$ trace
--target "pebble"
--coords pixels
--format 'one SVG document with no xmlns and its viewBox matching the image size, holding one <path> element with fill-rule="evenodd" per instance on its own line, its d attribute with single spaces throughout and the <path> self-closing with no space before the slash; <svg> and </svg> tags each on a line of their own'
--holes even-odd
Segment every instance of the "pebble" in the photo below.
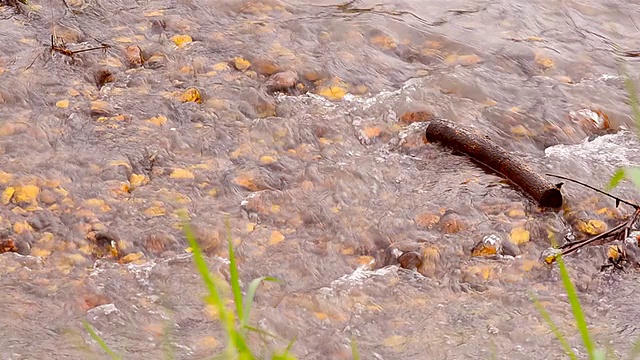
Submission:
<svg viewBox="0 0 640 360">
<path fill-rule="evenodd" d="M 281 92 L 286 93 L 292 88 L 296 85 L 299 79 L 297 73 L 290 70 L 277 73 L 270 77 L 269 79 L 265 84 L 268 92 L 272 93 L 277 92 Z"/>
<path fill-rule="evenodd" d="M 136 45 L 129 45 L 124 50 L 124 56 L 127 62 L 131 68 L 136 68 L 142 66 L 143 62 L 143 58 L 142 51 L 140 47 Z"/>
</svg>

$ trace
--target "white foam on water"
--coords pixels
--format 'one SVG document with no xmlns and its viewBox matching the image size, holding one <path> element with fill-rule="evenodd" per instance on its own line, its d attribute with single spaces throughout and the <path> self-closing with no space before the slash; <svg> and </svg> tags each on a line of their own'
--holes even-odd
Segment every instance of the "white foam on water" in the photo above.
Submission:
<svg viewBox="0 0 640 360">
<path fill-rule="evenodd" d="M 587 138 L 578 144 L 572 145 L 557 145 L 549 147 L 545 149 L 545 156 L 550 158 L 563 159 L 576 159 L 593 162 L 607 163 L 613 167 L 634 166 L 638 165 L 636 160 L 633 159 L 634 155 L 638 156 L 638 149 L 640 144 L 634 134 L 627 130 L 623 130 L 613 134 L 609 134 L 598 137 L 590 141 Z"/>
</svg>

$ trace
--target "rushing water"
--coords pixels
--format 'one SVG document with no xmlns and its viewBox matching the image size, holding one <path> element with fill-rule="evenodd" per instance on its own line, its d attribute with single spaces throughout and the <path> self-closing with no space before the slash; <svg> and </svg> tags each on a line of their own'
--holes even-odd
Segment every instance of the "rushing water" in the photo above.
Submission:
<svg viewBox="0 0 640 360">
<path fill-rule="evenodd" d="M 0 216 L 2 247 L 13 251 L 0 255 L 0 358 L 5 359 L 77 359 L 103 356 L 80 325 L 86 319 L 115 351 L 129 359 L 162 358 L 169 350 L 179 359 L 199 359 L 218 353 L 225 341 L 214 316 L 203 305 L 204 288 L 194 269 L 176 211 L 186 208 L 214 273 L 227 278 L 225 218 L 229 217 L 244 285 L 257 276 L 275 276 L 284 282 L 263 284 L 257 296 L 251 323 L 278 338 L 251 338 L 256 347 L 281 348 L 295 338 L 294 353 L 303 359 L 350 359 L 349 340 L 354 337 L 364 359 L 433 359 L 500 358 L 535 359 L 561 356 L 562 349 L 533 306 L 531 295 L 537 296 L 578 351 L 580 342 L 556 269 L 539 262 L 542 251 L 569 232 L 584 238 L 579 225 L 595 219 L 612 226 L 631 211 L 609 199 L 570 183 L 563 186 L 567 206 L 560 212 L 543 211 L 504 181 L 445 149 L 422 141 L 427 120 L 438 116 L 478 129 L 540 171 L 568 175 L 602 188 L 617 167 L 640 163 L 622 72 L 637 80 L 640 70 L 633 52 L 640 49 L 640 5 L 630 1 L 437 1 L 397 0 L 384 4 L 372 2 L 192 1 L 35 0 L 29 7 L 6 1 L 0 8 L 0 138 L 2 202 Z M 567 259 L 598 343 L 624 355 L 638 336 L 637 269 L 600 271 L 606 247 L 594 245 Z M 510 235 L 520 243 L 509 247 L 512 257 L 471 257 L 471 248 L 486 236 L 494 235 L 508 242 Z M 414 251 L 422 257 L 418 272 L 387 265 L 394 252 Z M 615 193 L 638 202 L 637 192 L 626 182 Z M 61 52 L 96 47 L 110 47 L 78 53 L 71 58 Z M 176 35 L 190 35 L 192 42 L 176 47 Z M 55 30 L 57 51 L 50 55 L 51 35 Z M 196 88 L 202 102 L 188 101 Z"/>
</svg>

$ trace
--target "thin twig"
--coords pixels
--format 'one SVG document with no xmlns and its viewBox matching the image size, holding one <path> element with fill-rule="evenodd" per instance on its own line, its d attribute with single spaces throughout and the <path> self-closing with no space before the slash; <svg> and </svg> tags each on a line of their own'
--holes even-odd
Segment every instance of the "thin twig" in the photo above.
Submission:
<svg viewBox="0 0 640 360">
<path fill-rule="evenodd" d="M 592 186 L 574 179 L 573 179 L 559 175 L 549 174 L 545 174 L 548 176 L 559 178 L 579 184 L 597 192 L 610 197 L 616 200 L 616 207 L 621 203 L 631 206 L 636 210 L 640 209 L 640 205 L 631 202 L 620 198 L 616 196 L 596 188 Z"/>
</svg>

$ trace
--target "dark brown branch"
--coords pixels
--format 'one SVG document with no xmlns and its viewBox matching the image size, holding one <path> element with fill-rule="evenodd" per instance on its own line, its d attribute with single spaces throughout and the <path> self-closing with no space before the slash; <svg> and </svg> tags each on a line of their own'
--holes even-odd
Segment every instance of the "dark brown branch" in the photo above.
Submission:
<svg viewBox="0 0 640 360">
<path fill-rule="evenodd" d="M 535 172 L 523 161 L 496 144 L 487 137 L 480 136 L 449 121 L 440 119 L 430 122 L 426 130 L 426 137 L 428 141 L 437 142 L 463 153 L 475 161 L 480 163 L 506 178 L 519 187 L 528 194 L 543 207 L 560 208 L 563 202 L 563 198 L 559 188 Z"/>
</svg>

